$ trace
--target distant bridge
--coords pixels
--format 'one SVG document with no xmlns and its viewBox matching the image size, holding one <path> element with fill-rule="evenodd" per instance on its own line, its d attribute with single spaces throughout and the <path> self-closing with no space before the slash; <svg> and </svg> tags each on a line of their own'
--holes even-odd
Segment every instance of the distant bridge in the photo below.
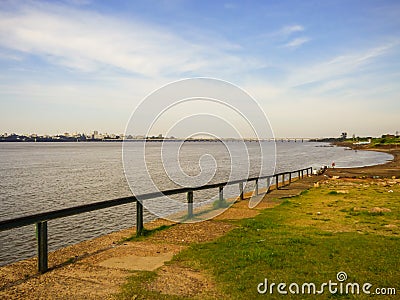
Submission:
<svg viewBox="0 0 400 300">
<path fill-rule="evenodd" d="M 224 138 L 218 139 L 196 138 L 190 138 L 186 139 L 176 138 L 159 138 L 137 139 L 126 139 L 123 141 L 135 142 L 216 142 L 220 141 L 233 142 L 238 142 L 242 141 L 249 142 L 258 142 L 256 141 L 265 142 L 273 142 L 271 141 L 280 142 L 307 142 L 313 139 L 311 138 L 290 138 L 284 137 L 286 138 L 264 138 L 260 139 L 254 138 Z M 110 140 L 104 139 L 101 141 L 122 141 L 121 139 L 114 139 Z"/>
<path fill-rule="evenodd" d="M 275 140 L 275 142 L 307 142 L 313 139 L 314 138 L 301 138 L 298 137 L 294 138 L 287 137 L 283 138 L 279 138 L 269 139 L 271 140 Z"/>
</svg>

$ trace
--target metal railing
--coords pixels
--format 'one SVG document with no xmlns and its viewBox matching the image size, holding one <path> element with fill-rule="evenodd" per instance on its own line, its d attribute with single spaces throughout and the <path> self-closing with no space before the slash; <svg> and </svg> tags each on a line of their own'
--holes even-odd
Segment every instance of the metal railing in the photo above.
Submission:
<svg viewBox="0 0 400 300">
<path fill-rule="evenodd" d="M 271 179 L 275 178 L 275 183 L 276 189 L 280 189 L 287 181 L 289 185 L 292 180 L 292 174 L 297 173 L 297 178 L 303 178 L 305 171 L 307 175 L 312 174 L 312 167 L 293 171 L 283 172 L 272 175 L 263 176 L 212 184 L 196 187 L 188 187 L 156 192 L 104 201 L 62 209 L 30 215 L 2 221 L 0 221 L 0 231 L 4 231 L 29 225 L 36 224 L 36 229 L 38 245 L 38 272 L 43 273 L 48 270 L 48 240 L 47 221 L 75 215 L 130 203 L 136 202 L 136 234 L 140 236 L 143 232 L 143 206 L 142 201 L 152 199 L 159 197 L 177 194 L 187 193 L 188 213 L 188 218 L 193 218 L 193 192 L 206 189 L 219 188 L 219 200 L 223 201 L 223 188 L 230 185 L 239 184 L 240 199 L 244 200 L 244 191 L 243 182 L 255 181 L 255 194 L 259 195 L 259 180 L 264 179 L 268 179 L 267 188 L 272 184 Z M 279 178 L 282 178 L 280 186 L 279 184 Z"/>
</svg>

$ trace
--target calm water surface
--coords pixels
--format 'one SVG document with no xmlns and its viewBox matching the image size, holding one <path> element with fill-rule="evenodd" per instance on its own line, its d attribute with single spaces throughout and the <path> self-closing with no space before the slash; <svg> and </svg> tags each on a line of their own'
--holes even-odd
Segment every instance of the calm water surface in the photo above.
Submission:
<svg viewBox="0 0 400 300">
<path fill-rule="evenodd" d="M 122 144 L 117 142 L 102 143 L 0 143 L 0 220 L 105 200 L 133 195 L 125 178 L 122 160 Z M 240 162 L 241 153 L 235 153 L 235 145 L 230 145 L 230 152 L 220 143 L 185 143 L 180 150 L 177 164 L 175 155 L 161 157 L 161 143 L 147 143 L 146 150 L 147 168 L 135 168 L 135 188 L 144 192 L 148 190 L 140 179 L 147 175 L 148 170 L 154 182 L 160 190 L 173 188 L 188 184 L 195 179 L 196 184 L 201 184 L 227 181 L 230 177 L 232 157 Z M 131 204 L 51 221 L 48 222 L 49 234 L 49 251 L 108 233 L 135 225 L 135 205 Z M 311 166 L 317 168 L 335 161 L 337 167 L 350 167 L 380 164 L 393 158 L 389 154 L 367 151 L 347 151 L 338 147 L 316 147 L 324 144 L 312 143 L 277 142 L 277 151 L 276 172 L 294 170 Z M 36 255 L 35 227 L 32 225 L 0 233 L 0 266 Z M 273 142 L 262 143 L 263 153 L 262 158 L 256 143 L 247 143 L 250 169 L 245 162 L 243 166 L 244 173 L 236 174 L 240 179 L 261 174 L 268 175 L 274 171 Z M 217 191 L 204 191 L 195 193 L 195 201 L 200 202 L 204 199 L 211 199 Z M 166 207 L 161 203 L 153 202 L 158 204 L 151 209 L 161 214 L 168 214 L 178 207 Z M 225 195 L 232 196 L 237 194 L 237 186 L 225 190 Z M 145 210 L 145 221 L 153 220 L 156 216 Z M 134 152 L 136 147 L 143 147 L 142 143 L 134 142 L 132 148 Z M 165 143 L 164 147 L 176 148 L 176 143 Z M 186 196 L 182 195 L 176 198 L 183 203 Z M 165 162 L 166 171 L 161 161 Z M 246 189 L 252 189 L 251 184 Z"/>
</svg>

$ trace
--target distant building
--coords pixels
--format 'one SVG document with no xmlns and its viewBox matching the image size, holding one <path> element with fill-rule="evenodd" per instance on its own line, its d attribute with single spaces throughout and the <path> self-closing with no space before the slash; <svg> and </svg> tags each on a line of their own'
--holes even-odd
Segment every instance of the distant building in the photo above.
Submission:
<svg viewBox="0 0 400 300">
<path fill-rule="evenodd" d="M 99 132 L 97 131 L 93 131 L 92 138 L 93 139 L 99 139 Z"/>
<path fill-rule="evenodd" d="M 395 138 L 396 136 L 392 134 L 386 134 L 382 135 L 382 138 Z"/>
</svg>

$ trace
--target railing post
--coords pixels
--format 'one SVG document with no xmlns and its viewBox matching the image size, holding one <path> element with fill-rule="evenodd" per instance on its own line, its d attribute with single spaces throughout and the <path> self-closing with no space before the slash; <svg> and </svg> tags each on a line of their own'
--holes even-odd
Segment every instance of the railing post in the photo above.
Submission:
<svg viewBox="0 0 400 300">
<path fill-rule="evenodd" d="M 143 222 L 143 205 L 137 198 L 136 203 L 136 217 L 137 215 L 136 222 L 136 235 L 139 236 L 143 235 L 143 227 L 144 229 Z"/>
<path fill-rule="evenodd" d="M 45 214 L 37 214 L 8 220 L 0 221 L 0 231 L 7 230 L 24 226 L 34 224 L 36 228 L 38 257 L 38 271 L 41 273 L 48 271 L 48 232 L 47 221 L 42 220 L 51 220 L 79 214 L 82 213 L 129 203 L 136 201 L 136 229 L 137 235 L 142 235 L 144 230 L 143 221 L 143 204 L 135 197 L 126 197 L 97 203 L 94 207 L 93 204 L 72 207 L 68 209 L 58 210 L 52 211 Z M 275 176 L 276 185 L 276 189 L 279 190 L 279 175 L 282 175 L 283 186 L 285 182 L 285 175 L 289 173 L 289 184 L 292 180 L 292 173 L 297 172 L 299 177 L 304 177 L 304 170 L 308 174 L 313 175 L 313 168 L 311 167 L 296 171 L 269 175 L 267 177 L 267 193 Z M 194 188 L 194 190 L 198 190 L 219 187 L 219 200 L 223 202 L 223 187 L 230 182 L 221 183 L 204 186 L 198 188 Z M 189 219 L 193 217 L 193 189 L 192 190 L 187 192 L 188 210 Z M 240 199 L 244 200 L 244 183 L 247 179 L 241 179 L 245 181 L 239 182 L 240 195 Z M 181 194 L 187 191 L 185 187 L 184 189 L 179 189 L 164 191 L 170 194 Z M 255 191 L 258 196 L 259 192 L 259 178 L 253 180 L 256 180 Z M 153 194 L 143 194 L 147 199 L 154 198 Z"/>
<path fill-rule="evenodd" d="M 189 218 L 193 218 L 193 191 L 188 191 L 190 192 L 187 192 L 188 211 L 188 216 Z"/>
<path fill-rule="evenodd" d="M 219 186 L 219 201 L 222 202 L 223 200 L 223 186 Z"/>
<path fill-rule="evenodd" d="M 240 199 L 243 200 L 244 198 L 244 197 L 243 182 L 240 182 L 239 185 Z"/>
<path fill-rule="evenodd" d="M 38 269 L 39 273 L 45 273 L 48 269 L 48 241 L 47 222 L 45 221 L 41 222 L 36 223 L 36 228 L 38 244 Z"/>
<path fill-rule="evenodd" d="M 256 179 L 255 182 L 255 193 L 257 197 L 259 194 L 259 186 L 258 179 Z"/>
</svg>

